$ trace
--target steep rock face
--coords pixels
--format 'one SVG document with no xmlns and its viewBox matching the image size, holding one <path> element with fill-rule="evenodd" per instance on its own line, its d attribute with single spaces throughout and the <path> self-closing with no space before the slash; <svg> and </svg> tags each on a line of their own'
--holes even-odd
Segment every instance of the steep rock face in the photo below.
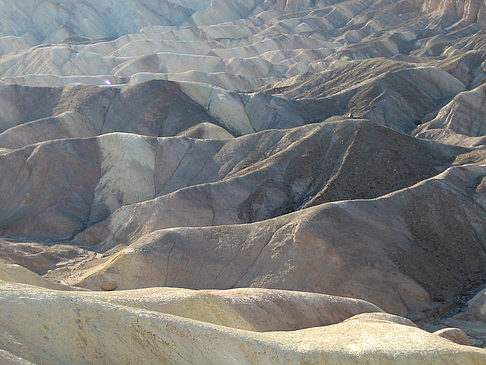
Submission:
<svg viewBox="0 0 486 365">
<path fill-rule="evenodd" d="M 486 75 L 484 71 L 484 61 L 486 58 L 483 50 L 479 49 L 480 50 L 472 50 L 464 53 L 460 52 L 456 55 L 450 56 L 436 62 L 435 65 L 447 71 L 463 83 L 467 89 L 473 89 L 484 83 Z M 454 53 L 454 49 L 451 45 L 450 53 Z"/>
<path fill-rule="evenodd" d="M 427 0 L 423 2 L 423 10 L 428 12 L 439 11 L 445 12 L 449 12 L 469 22 L 475 22 L 483 20 L 486 16 L 486 3 L 482 0 L 457 0 L 459 1 L 451 0 Z"/>
<path fill-rule="evenodd" d="M 483 116 L 486 110 L 486 86 L 482 85 L 472 90 L 458 94 L 451 102 L 441 109 L 436 118 L 429 122 L 422 125 L 413 132 L 418 136 L 426 136 L 434 130 L 438 129 L 450 131 L 454 133 L 464 135 L 470 137 L 483 137 L 486 133 L 486 121 Z"/>
<path fill-rule="evenodd" d="M 468 309 L 467 313 L 472 316 L 481 321 L 486 322 L 486 291 L 484 290 L 480 292 L 469 302 Z"/>
<path fill-rule="evenodd" d="M 365 118 L 377 123 L 401 132 L 409 132 L 415 128 L 417 123 L 440 104 L 454 95 L 464 90 L 464 85 L 456 78 L 439 68 L 416 68 L 404 63 L 381 60 L 359 62 L 339 67 L 334 70 L 315 75 L 305 75 L 286 82 L 278 83 L 269 88 L 264 89 L 267 93 L 293 99 L 305 105 L 310 109 L 319 110 L 323 116 L 329 117 L 333 115 L 350 115 L 357 118 Z"/>
<path fill-rule="evenodd" d="M 185 1 L 183 6 L 177 1 L 154 2 L 138 1 L 120 4 L 115 4 L 109 1 L 94 2 L 90 1 L 77 2 L 69 1 L 60 4 L 56 1 L 28 2 L 21 7 L 10 0 L 4 0 L 1 5 L 3 18 L 8 19 L 3 26 L 2 33 L 28 34 L 30 39 L 45 42 L 57 42 L 70 39 L 75 42 L 90 39 L 99 39 L 112 37 L 130 33 L 136 33 L 144 26 L 163 24 L 168 25 L 179 25 L 188 19 L 195 11 L 209 6 L 209 1 L 198 2 L 190 1 Z M 136 17 L 130 16 L 137 13 Z"/>
</svg>

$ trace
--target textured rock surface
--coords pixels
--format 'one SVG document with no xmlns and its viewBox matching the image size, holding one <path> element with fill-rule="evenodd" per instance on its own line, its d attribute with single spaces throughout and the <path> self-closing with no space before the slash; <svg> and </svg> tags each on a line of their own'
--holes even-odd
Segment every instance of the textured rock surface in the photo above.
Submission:
<svg viewBox="0 0 486 365">
<path fill-rule="evenodd" d="M 468 302 L 466 307 L 462 309 L 459 313 L 452 316 L 441 319 L 432 323 L 425 323 L 421 326 L 431 332 L 437 328 L 452 327 L 458 327 L 467 334 L 473 345 L 484 347 L 486 343 L 486 291 L 482 290 Z M 452 333 L 452 341 L 459 335 L 459 339 L 464 337 L 462 332 L 456 332 L 457 328 Z M 450 331 L 446 331 L 446 335 Z"/>
<path fill-rule="evenodd" d="M 345 363 L 484 364 L 484 351 L 452 343 L 486 347 L 486 121 L 486 3 L 482 0 L 139 0 L 123 1 L 101 0 L 0 0 L 0 328 L 0 363 Z"/>
<path fill-rule="evenodd" d="M 469 302 L 467 314 L 472 316 L 479 320 L 486 322 L 486 291 L 484 290 L 480 292 Z"/>
<path fill-rule="evenodd" d="M 132 362 L 157 363 L 164 362 L 185 364 L 194 363 L 246 363 L 275 364 L 285 361 L 296 363 L 303 361 L 308 363 L 355 364 L 362 363 L 361 357 L 384 364 L 418 363 L 440 364 L 446 361 L 453 364 L 479 364 L 485 361 L 486 354 L 483 350 L 461 346 L 417 328 L 408 320 L 383 313 L 358 315 L 338 324 L 296 331 L 259 333 L 218 326 L 130 306 L 100 300 L 92 296 L 79 296 L 0 282 L 0 322 L 2 326 L 0 345 L 17 356 L 45 363 L 65 363 Z M 224 348 L 225 351 L 207 351 L 211 348 Z"/>
<path fill-rule="evenodd" d="M 446 138 L 434 138 L 443 142 L 453 144 L 459 144 L 476 146 L 484 144 L 484 136 L 486 133 L 486 121 L 484 117 L 486 109 L 486 90 L 484 84 L 470 91 L 460 93 L 448 104 L 440 110 L 436 118 L 431 121 L 420 126 L 413 132 L 419 137 L 423 137 L 434 136 L 434 133 L 441 132 L 447 132 Z M 476 138 L 459 138 L 464 136 Z"/>
<path fill-rule="evenodd" d="M 452 303 L 455 296 L 460 295 L 483 281 L 486 274 L 483 209 L 473 198 L 484 195 L 472 186 L 486 176 L 485 166 L 469 166 L 451 169 L 438 176 L 411 187 L 374 200 L 328 203 L 270 220 L 252 224 L 205 228 L 150 229 L 150 222 L 145 222 L 143 234 L 139 231 L 131 233 L 130 245 L 94 266 L 73 273 L 67 282 L 98 290 L 108 281 L 122 289 L 153 286 L 178 286 L 194 288 L 226 288 L 251 286 L 311 291 L 362 298 L 370 301 L 393 313 L 402 314 L 431 310 L 439 303 Z M 122 232 L 107 239 L 121 243 Z M 463 196 L 466 185 L 470 187 L 470 197 Z M 450 231 L 450 225 L 454 225 L 456 230 L 453 236 Z M 128 220 L 125 230 L 134 225 Z M 127 216 L 141 216 L 138 212 Z"/>
<path fill-rule="evenodd" d="M 473 344 L 473 343 L 468 336 L 463 330 L 456 328 L 444 328 L 446 329 L 439 330 L 434 333 L 435 334 L 441 337 L 451 340 L 451 341 L 461 345 L 465 345 L 469 346 Z"/>
<path fill-rule="evenodd" d="M 306 328 L 324 326 L 339 323 L 355 315 L 363 313 L 382 312 L 378 307 L 364 301 L 340 297 L 310 293 L 263 289 L 238 289 L 218 291 L 214 290 L 198 291 L 175 288 L 152 288 L 127 291 L 118 291 L 109 293 L 91 292 L 86 292 L 81 296 L 111 303 L 164 313 L 234 328 L 260 332 L 277 331 L 288 331 Z"/>
<path fill-rule="evenodd" d="M 13 264 L 0 264 L 0 280 L 3 281 L 25 284 L 52 289 L 63 290 L 69 290 L 69 287 L 51 282 L 21 266 Z"/>
<path fill-rule="evenodd" d="M 151 78 L 198 81 L 229 89 L 254 88 L 301 73 L 322 71 L 353 60 L 373 57 L 402 58 L 412 61 L 425 61 L 446 51 L 451 53 L 453 48 L 470 50 L 475 48 L 468 39 L 474 31 L 475 23 L 484 19 L 485 6 L 480 0 L 463 0 L 459 1 L 437 0 L 423 2 L 390 0 L 375 2 L 370 0 L 340 1 L 282 1 L 278 0 L 232 1 L 135 1 L 116 4 L 109 1 L 67 1 L 60 5 L 54 1 L 32 2 L 24 6 L 23 12 L 13 0 L 4 0 L 1 5 L 3 22 L 0 37 L 4 59 L 0 60 L 0 74 L 4 80 L 33 85 L 61 85 L 76 81 L 87 83 L 103 84 L 105 77 L 111 77 L 115 82 L 142 81 Z M 458 42 L 454 23 L 462 19 L 467 22 Z M 444 32 L 450 26 L 455 32 L 448 40 L 456 39 L 454 44 L 444 42 Z M 44 47 L 29 47 L 40 44 Z"/>
<path fill-rule="evenodd" d="M 188 225 L 197 226 L 243 223 L 266 219 L 297 209 L 301 206 L 345 199 L 372 198 L 417 182 L 446 168 L 459 155 L 468 151 L 416 140 L 363 121 L 345 121 L 338 123 L 327 123 L 283 131 L 269 131 L 245 137 L 221 141 L 180 138 L 157 139 L 133 134 L 107 134 L 97 138 L 58 140 L 26 147 L 0 156 L 5 194 L 0 197 L 4 202 L 0 217 L 2 235 L 21 238 L 67 239 L 93 224 L 108 217 L 107 221 L 82 234 L 76 241 L 83 244 L 99 243 L 109 231 L 121 231 L 133 239 L 133 235 L 117 225 L 127 225 L 138 230 L 132 221 L 144 222 L 149 230 Z M 118 242 L 125 242 L 127 237 L 117 237 Z M 377 164 L 381 169 L 372 170 Z"/>
</svg>

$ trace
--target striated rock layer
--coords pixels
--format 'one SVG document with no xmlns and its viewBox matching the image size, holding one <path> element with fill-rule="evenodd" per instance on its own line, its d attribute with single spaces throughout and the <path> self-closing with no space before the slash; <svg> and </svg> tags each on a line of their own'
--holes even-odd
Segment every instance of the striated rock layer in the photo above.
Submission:
<svg viewBox="0 0 486 365">
<path fill-rule="evenodd" d="M 486 3 L 481 0 L 155 0 L 112 1 L 103 0 L 0 1 L 0 363 L 25 364 L 146 363 L 255 364 L 273 363 L 486 364 L 486 299 Z"/>
<path fill-rule="evenodd" d="M 228 315 L 236 316 L 238 312 L 218 315 L 219 321 L 228 321 L 225 327 L 182 317 L 166 314 L 162 308 L 143 309 L 156 292 L 131 292 L 113 297 L 109 294 L 104 296 L 63 294 L 34 287 L 0 283 L 0 322 L 2 326 L 0 345 L 11 353 L 1 350 L 5 359 L 32 360 L 44 363 L 61 363 L 68 362 L 73 364 L 106 362 L 110 363 L 129 362 L 190 364 L 203 362 L 211 364 L 228 363 L 246 363 L 277 364 L 283 361 L 297 363 L 304 361 L 308 363 L 359 364 L 363 359 L 384 364 L 417 363 L 441 364 L 445 361 L 457 364 L 478 364 L 486 360 L 486 353 L 482 350 L 460 345 L 419 329 L 409 320 L 383 313 L 352 315 L 352 305 L 359 312 L 358 302 L 330 297 L 321 302 L 321 307 L 340 299 L 340 311 L 347 307 L 349 311 L 347 320 L 332 325 L 288 332 L 269 332 L 261 333 L 235 329 L 231 325 L 238 326 L 238 319 L 228 319 Z M 277 294 L 283 303 L 291 293 L 254 292 L 246 290 L 246 295 L 250 295 L 258 301 Z M 204 294 L 185 301 L 180 307 L 199 309 Z M 297 304 L 303 308 L 307 301 L 314 302 L 315 295 L 301 295 Z M 245 301 L 235 305 L 247 313 L 252 311 L 252 302 Z M 245 292 L 223 294 L 226 300 L 238 300 Z M 218 294 L 213 294 L 204 300 L 207 307 L 214 305 Z M 373 305 L 360 302 L 362 310 L 378 310 Z M 251 317 L 259 316 L 258 323 L 267 316 L 271 316 L 271 312 L 261 312 Z M 174 288 L 168 298 L 176 295 L 180 298 L 185 293 Z M 159 302 L 165 298 L 162 292 L 157 294 Z M 309 306 L 301 315 L 309 315 Z M 189 314 L 195 316 L 195 312 L 189 309 Z M 213 351 L 217 347 L 225 351 Z M 343 318 L 335 317 L 338 322 Z"/>
</svg>

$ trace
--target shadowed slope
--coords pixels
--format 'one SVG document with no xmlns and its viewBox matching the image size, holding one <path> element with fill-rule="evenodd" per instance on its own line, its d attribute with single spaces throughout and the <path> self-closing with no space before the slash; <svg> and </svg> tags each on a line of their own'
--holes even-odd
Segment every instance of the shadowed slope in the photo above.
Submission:
<svg viewBox="0 0 486 365">
<path fill-rule="evenodd" d="M 158 231 L 150 228 L 150 221 L 140 228 L 138 239 L 119 252 L 115 251 L 105 259 L 73 274 L 66 282 L 94 289 L 104 288 L 106 281 L 119 288 L 134 288 L 165 285 L 195 288 L 261 287 L 308 290 L 361 298 L 372 302 L 393 313 L 410 314 L 455 306 L 459 298 L 484 280 L 486 276 L 485 254 L 484 195 L 481 181 L 485 179 L 485 166 L 468 166 L 449 169 L 442 174 L 411 187 L 374 200 L 363 200 L 325 204 L 266 221 L 245 225 L 199 228 L 178 228 Z"/>
</svg>

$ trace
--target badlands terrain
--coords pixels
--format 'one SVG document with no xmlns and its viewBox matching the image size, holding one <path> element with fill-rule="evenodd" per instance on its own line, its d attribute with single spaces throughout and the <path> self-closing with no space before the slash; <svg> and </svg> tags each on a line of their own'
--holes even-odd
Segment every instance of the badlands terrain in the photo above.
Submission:
<svg viewBox="0 0 486 365">
<path fill-rule="evenodd" d="M 486 1 L 475 0 L 0 0 L 0 364 L 486 364 Z"/>
</svg>

